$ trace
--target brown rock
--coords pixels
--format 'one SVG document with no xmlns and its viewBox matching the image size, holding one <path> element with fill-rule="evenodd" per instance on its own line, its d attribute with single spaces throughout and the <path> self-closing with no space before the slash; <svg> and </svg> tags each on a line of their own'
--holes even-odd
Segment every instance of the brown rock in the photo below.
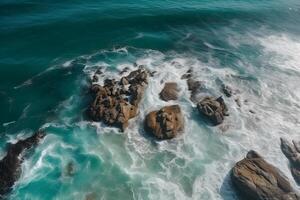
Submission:
<svg viewBox="0 0 300 200">
<path fill-rule="evenodd" d="M 242 160 L 236 163 L 232 170 L 231 174 L 231 178 L 233 185 L 237 190 L 243 199 L 252 200 L 264 200 L 268 199 L 277 200 L 299 200 L 300 198 L 295 192 L 288 181 L 286 177 L 275 167 L 265 161 L 259 154 L 254 151 L 249 151 L 246 157 Z"/>
<path fill-rule="evenodd" d="M 290 166 L 292 174 L 295 180 L 299 185 L 300 183 L 300 152 L 299 143 L 292 141 L 292 143 L 289 142 L 285 139 L 281 138 L 281 149 L 284 154 L 288 159 L 290 162 Z"/>
<path fill-rule="evenodd" d="M 173 82 L 169 82 L 165 83 L 165 85 L 163 89 L 160 93 L 160 95 L 159 93 L 161 99 L 165 101 L 173 100 L 177 100 L 178 96 L 178 93 L 179 91 L 177 83 Z"/>
<path fill-rule="evenodd" d="M 198 110 L 200 113 L 201 114 L 208 118 L 214 125 L 217 125 L 222 123 L 224 119 L 224 116 L 227 116 L 227 107 L 222 97 L 216 98 L 216 99 L 212 97 L 206 97 L 200 101 L 197 105 Z"/>
<path fill-rule="evenodd" d="M 179 106 L 177 105 L 173 105 L 171 106 L 167 106 L 157 111 L 153 111 L 149 113 L 146 117 L 145 122 L 145 130 L 150 133 L 158 139 L 164 140 L 165 139 L 170 139 L 174 138 L 177 134 L 183 131 L 184 126 L 184 122 L 181 110 Z"/>
<path fill-rule="evenodd" d="M 93 100 L 88 111 L 90 116 L 92 120 L 97 121 L 102 121 L 108 125 L 117 127 L 124 131 L 128 125 L 128 120 L 136 116 L 138 108 L 138 105 L 142 99 L 147 82 L 148 74 L 144 69 L 140 68 L 140 69 L 133 71 L 127 76 L 122 77 L 119 82 L 114 79 L 106 79 L 104 82 L 104 87 L 96 84 L 91 86 L 91 92 L 93 96 Z M 129 89 L 126 89 L 128 85 Z"/>
</svg>

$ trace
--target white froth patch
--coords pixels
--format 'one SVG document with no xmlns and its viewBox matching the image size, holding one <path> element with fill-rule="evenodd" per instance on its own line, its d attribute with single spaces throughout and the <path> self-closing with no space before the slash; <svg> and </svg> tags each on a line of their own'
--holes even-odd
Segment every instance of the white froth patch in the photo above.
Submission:
<svg viewBox="0 0 300 200">
<path fill-rule="evenodd" d="M 294 70 L 298 72 L 300 72 L 300 65 L 299 67 L 300 59 L 300 40 L 293 38 L 290 37 L 284 34 L 280 34 L 282 35 L 273 35 L 263 38 L 259 40 L 261 44 L 265 49 L 266 52 L 272 54 L 276 53 L 275 54 L 275 56 L 271 55 L 271 62 L 275 65 L 279 66 L 283 69 L 289 69 Z"/>
</svg>

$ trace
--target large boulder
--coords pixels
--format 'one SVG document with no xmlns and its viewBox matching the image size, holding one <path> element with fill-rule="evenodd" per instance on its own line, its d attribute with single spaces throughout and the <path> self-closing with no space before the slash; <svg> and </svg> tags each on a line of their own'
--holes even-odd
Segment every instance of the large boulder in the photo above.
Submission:
<svg viewBox="0 0 300 200">
<path fill-rule="evenodd" d="M 146 117 L 145 122 L 145 130 L 150 133 L 155 137 L 162 140 L 174 138 L 177 134 L 183 131 L 184 125 L 184 121 L 180 107 L 177 105 L 171 105 L 173 106 L 168 106 L 164 107 L 157 111 L 153 111 L 149 113 Z"/>
<path fill-rule="evenodd" d="M 246 157 L 242 160 L 236 163 L 232 170 L 231 174 L 231 178 L 233 185 L 237 190 L 240 195 L 241 199 L 254 200 L 264 200 L 268 199 L 277 200 L 299 200 L 300 198 L 293 189 L 287 179 L 278 169 L 267 162 L 257 153 L 254 151 L 249 151 Z"/>
<path fill-rule="evenodd" d="M 292 174 L 295 180 L 299 185 L 300 183 L 300 143 L 295 141 L 292 141 L 292 143 L 289 142 L 285 139 L 281 138 L 281 149 L 284 154 L 288 159 L 290 162 L 290 166 Z"/>
<path fill-rule="evenodd" d="M 43 132 L 39 131 L 32 136 L 24 140 L 20 140 L 16 143 L 14 144 L 10 144 L 8 148 L 7 153 L 4 157 L 0 162 L 0 199 L 2 199 L 1 196 L 5 194 L 11 190 L 15 182 L 18 178 L 20 174 L 20 169 L 22 161 L 23 161 L 24 151 L 36 145 L 45 135 Z"/>
<path fill-rule="evenodd" d="M 133 71 L 127 76 L 122 76 L 118 82 L 114 79 L 106 79 L 103 86 L 97 84 L 91 85 L 91 91 L 93 96 L 93 100 L 88 111 L 89 115 L 93 121 L 101 121 L 110 126 L 114 126 L 120 128 L 123 132 L 128 125 L 129 120 L 137 115 L 138 106 L 143 96 L 146 85 L 147 85 L 148 73 L 145 69 L 141 68 Z"/>
<path fill-rule="evenodd" d="M 222 97 L 217 98 L 211 97 L 204 97 L 197 105 L 198 111 L 207 118 L 215 125 L 221 124 L 225 118 L 223 117 L 228 115 L 227 110 L 228 112 L 227 107 Z"/>
<path fill-rule="evenodd" d="M 179 91 L 177 83 L 173 82 L 167 82 L 162 90 L 159 95 L 160 95 L 160 98 L 165 101 L 173 100 L 177 100 L 178 98 L 178 93 Z"/>
</svg>

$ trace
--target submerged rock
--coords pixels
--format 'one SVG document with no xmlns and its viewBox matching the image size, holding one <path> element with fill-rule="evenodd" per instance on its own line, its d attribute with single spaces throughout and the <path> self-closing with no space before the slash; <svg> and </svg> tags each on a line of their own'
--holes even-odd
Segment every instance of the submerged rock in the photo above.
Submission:
<svg viewBox="0 0 300 200">
<path fill-rule="evenodd" d="M 146 70 L 142 68 L 138 68 L 140 69 L 133 71 L 127 76 L 122 77 L 119 82 L 113 79 L 105 79 L 103 87 L 97 84 L 91 85 L 91 91 L 93 95 L 93 101 L 90 106 L 89 110 L 89 115 L 93 121 L 102 121 L 108 125 L 117 127 L 124 131 L 128 125 L 128 120 L 136 116 L 137 114 L 138 106 L 143 96 L 145 88 L 147 84 L 148 74 Z"/>
<path fill-rule="evenodd" d="M 300 183 L 300 143 L 298 142 L 292 141 L 292 143 L 289 142 L 285 139 L 281 138 L 281 149 L 284 154 L 288 159 L 290 162 L 290 166 L 292 174 L 295 180 L 299 185 Z"/>
<path fill-rule="evenodd" d="M 200 113 L 201 114 L 208 118 L 214 125 L 217 125 L 222 123 L 224 119 L 224 116 L 227 116 L 227 107 L 222 97 L 217 98 L 211 97 L 206 97 L 200 101 L 197 105 L 198 110 Z"/>
<path fill-rule="evenodd" d="M 275 167 L 265 161 L 259 154 L 254 151 L 249 151 L 246 157 L 242 160 L 236 163 L 232 170 L 231 175 L 231 179 L 234 186 L 237 190 L 243 199 L 252 200 L 264 200 L 268 199 L 277 200 L 299 200 L 300 198 L 293 189 L 285 176 Z"/>
<path fill-rule="evenodd" d="M 160 95 L 160 98 L 165 101 L 173 100 L 177 100 L 178 98 L 178 93 L 179 91 L 177 83 L 173 82 L 167 82 L 162 90 L 159 95 Z"/>
<path fill-rule="evenodd" d="M 21 164 L 23 160 L 23 153 L 25 150 L 30 148 L 36 145 L 45 135 L 42 131 L 39 131 L 32 136 L 24 140 L 20 140 L 16 143 L 14 144 L 10 144 L 8 148 L 7 153 L 4 158 L 0 161 L 0 195 L 4 195 L 5 194 L 10 191 L 15 182 L 18 178 L 20 174 L 20 170 Z M 1 196 L 0 197 L 1 200 Z"/>
<path fill-rule="evenodd" d="M 231 97 L 233 94 L 234 93 L 232 88 L 230 86 L 226 85 L 222 85 L 222 91 L 227 97 Z"/>
<path fill-rule="evenodd" d="M 188 78 L 190 79 L 187 79 L 188 90 L 191 92 L 191 96 L 190 97 L 191 101 L 196 102 L 198 101 L 197 96 L 204 87 L 203 84 L 203 82 L 196 80 L 192 78 Z"/>
<path fill-rule="evenodd" d="M 161 140 L 174 138 L 179 132 L 183 131 L 184 125 L 184 121 L 180 107 L 177 105 L 171 105 L 173 106 L 168 106 L 164 107 L 157 111 L 153 111 L 149 113 L 146 117 L 145 122 L 145 130 L 150 133 L 158 139 L 163 139 Z"/>
</svg>

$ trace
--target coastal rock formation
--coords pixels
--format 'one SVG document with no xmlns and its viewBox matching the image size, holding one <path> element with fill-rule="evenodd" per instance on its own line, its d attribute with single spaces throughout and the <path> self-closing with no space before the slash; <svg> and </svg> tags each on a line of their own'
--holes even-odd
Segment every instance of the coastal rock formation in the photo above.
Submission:
<svg viewBox="0 0 300 200">
<path fill-rule="evenodd" d="M 254 200 L 264 200 L 268 199 L 277 200 L 299 200 L 300 198 L 295 192 L 286 178 L 281 173 L 278 169 L 265 161 L 259 154 L 254 151 L 249 151 L 246 157 L 242 160 L 236 163 L 232 170 L 231 175 L 231 179 L 235 188 L 236 188 L 243 199 Z"/>
<path fill-rule="evenodd" d="M 20 174 L 20 167 L 23 160 L 22 155 L 25 150 L 30 148 L 36 145 L 45 135 L 43 132 L 39 131 L 32 136 L 24 140 L 20 140 L 16 143 L 14 144 L 10 144 L 8 148 L 7 153 L 4 158 L 0 161 L 0 197 L 10 191 L 13 185 L 18 178 Z"/>
<path fill-rule="evenodd" d="M 183 130 L 184 126 L 184 121 L 180 107 L 177 105 L 171 105 L 173 106 L 168 106 L 164 107 L 157 111 L 153 111 L 149 113 L 146 117 L 145 122 L 145 130 L 150 133 L 158 139 L 162 139 L 161 140 L 174 138 L 177 134 Z"/>
<path fill-rule="evenodd" d="M 292 141 L 292 143 L 289 142 L 285 139 L 281 138 L 281 149 L 284 154 L 288 159 L 290 162 L 290 166 L 292 174 L 295 180 L 299 185 L 300 183 L 300 143 L 298 142 Z"/>
<path fill-rule="evenodd" d="M 167 82 L 162 90 L 159 95 L 160 95 L 160 98 L 165 101 L 173 100 L 177 100 L 178 96 L 178 93 L 179 91 L 177 83 L 173 82 Z"/>
<path fill-rule="evenodd" d="M 108 125 L 117 127 L 124 131 L 128 125 L 128 120 L 136 116 L 137 114 L 138 106 L 143 96 L 146 85 L 147 85 L 148 73 L 144 68 L 140 68 L 136 70 L 131 72 L 128 76 L 123 76 L 118 82 L 114 79 L 105 79 L 103 87 L 97 84 L 91 85 L 91 91 L 93 95 L 93 101 L 89 109 L 89 115 L 93 121 L 102 121 Z"/>
<path fill-rule="evenodd" d="M 216 98 L 210 97 L 206 97 L 200 101 L 197 105 L 198 110 L 200 113 L 201 114 L 208 118 L 214 125 L 217 125 L 222 123 L 224 119 L 224 116 L 227 116 L 227 107 L 222 97 Z"/>
</svg>

